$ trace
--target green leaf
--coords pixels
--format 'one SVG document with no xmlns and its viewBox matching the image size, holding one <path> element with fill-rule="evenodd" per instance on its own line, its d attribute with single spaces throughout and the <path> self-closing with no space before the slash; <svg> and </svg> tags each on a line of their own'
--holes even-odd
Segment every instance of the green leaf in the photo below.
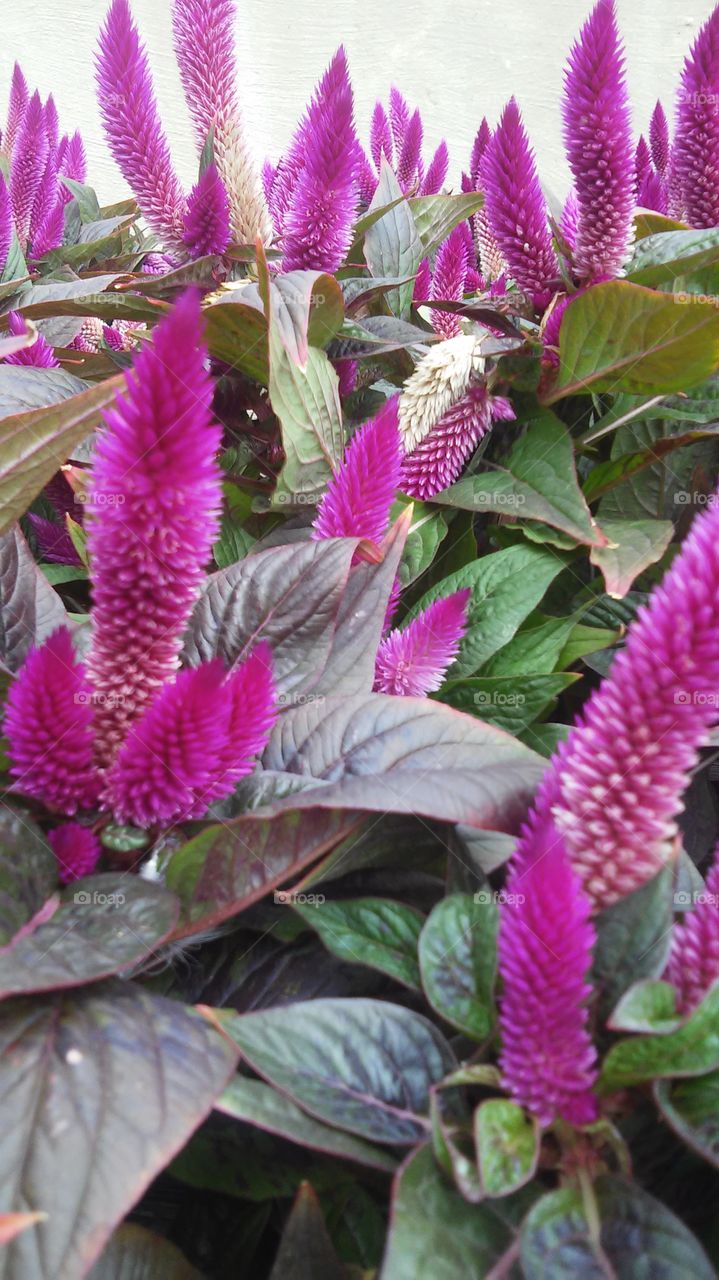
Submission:
<svg viewBox="0 0 719 1280">
<path fill-rule="evenodd" d="M 61 600 L 37 566 L 19 526 L 15 525 L 0 536 L 0 669 L 13 672 L 21 666 L 30 648 L 41 643 L 55 630 L 68 622 L 66 612 Z"/>
<path fill-rule="evenodd" d="M 262 1081 L 236 1075 L 215 1104 L 216 1111 L 313 1150 L 341 1159 L 347 1159 L 384 1173 L 391 1173 L 395 1170 L 397 1162 L 389 1153 L 363 1140 L 318 1121 L 294 1104 L 288 1097 Z"/>
<path fill-rule="evenodd" d="M 351 320 L 346 321 L 338 341 L 333 344 L 332 353 L 333 358 L 359 358 L 365 356 L 378 356 L 398 350 L 409 349 L 439 340 L 438 335 L 432 331 L 423 329 L 393 316 L 364 316 L 361 323 Z"/>
<path fill-rule="evenodd" d="M 41 833 L 29 819 L 16 814 L 6 806 L 0 809 L 0 947 L 5 947 L 18 932 L 41 908 L 57 887 L 57 864 L 55 856 Z"/>
<path fill-rule="evenodd" d="M 521 519 L 539 520 L 565 533 L 578 542 L 594 547 L 601 547 L 606 541 L 592 517 L 577 481 L 572 439 L 564 424 L 553 414 L 546 411 L 530 422 L 503 464 L 493 464 L 493 469 L 463 478 L 432 500 L 437 503 L 473 511 L 489 512 Z"/>
<path fill-rule="evenodd" d="M 338 388 L 338 377 L 325 353 L 313 347 L 309 347 L 306 365 L 300 366 L 290 359 L 271 321 L 269 339 L 270 361 L 269 390 L 272 407 L 280 422 L 285 458 L 273 498 L 275 508 L 317 502 L 342 459 L 344 446 L 344 434 Z"/>
<path fill-rule="evenodd" d="M 663 1117 L 683 1141 L 713 1166 L 719 1168 L 719 1070 L 697 1078 L 677 1081 L 661 1081 L 655 1087 L 655 1096 Z"/>
<path fill-rule="evenodd" d="M 241 1016 L 226 1010 L 213 1011 L 219 1025 L 234 1039 L 252 1068 L 318 1119 L 373 1141 L 408 1145 L 423 1138 L 428 1129 L 429 1087 L 455 1065 L 451 1050 L 438 1030 L 426 1019 L 398 1005 L 368 998 L 312 1000 Z"/>
<path fill-rule="evenodd" d="M 632 984 L 619 1001 L 607 1022 L 611 1030 L 638 1032 L 654 1032 L 665 1034 L 674 1030 L 683 1022 L 677 1010 L 676 991 L 669 982 L 653 979 L 643 979 Z"/>
<path fill-rule="evenodd" d="M 113 401 L 124 380 L 121 375 L 70 397 L 55 407 L 38 409 L 4 418 L 0 443 L 0 503 L 2 510 L 0 521 L 0 534 L 5 533 L 22 514 L 75 448 L 98 424 L 103 410 Z"/>
<path fill-rule="evenodd" d="M 675 281 L 678 277 L 695 273 L 719 261 L 719 229 L 713 228 L 708 230 L 670 230 L 649 235 L 640 240 L 626 269 L 627 278 L 637 283 L 654 287 Z"/>
<path fill-rule="evenodd" d="M 294 908 L 303 919 L 315 929 L 329 951 L 340 958 L 351 963 L 367 965 L 384 973 L 410 988 L 422 989 L 417 956 L 417 946 L 424 919 L 419 911 L 389 899 L 364 898 L 321 902 L 314 907 L 293 903 Z"/>
<path fill-rule="evenodd" d="M 257 307 L 238 301 L 227 301 L 210 306 L 205 310 L 206 328 L 206 337 L 211 355 L 265 386 L 269 380 L 269 364 L 267 344 L 267 324 L 263 312 Z"/>
<path fill-rule="evenodd" d="M 379 182 L 368 212 L 387 206 L 387 211 L 367 229 L 364 239 L 364 255 L 372 276 L 379 278 L 393 276 L 405 279 L 415 276 L 424 255 L 424 249 L 408 202 L 403 197 L 397 179 L 383 157 Z M 406 315 L 411 303 L 414 284 L 411 278 L 408 283 L 386 294 L 387 301 L 393 313 L 400 317 Z"/>
<path fill-rule="evenodd" d="M 423 248 L 423 256 L 432 254 L 456 226 L 470 217 L 482 207 L 484 200 L 482 193 L 470 192 L 450 195 L 442 194 L 413 197 L 408 202 Z"/>
<path fill-rule="evenodd" d="M 493 992 L 496 969 L 496 937 L 499 920 L 499 913 L 491 891 L 480 891 L 473 897 L 467 894 L 454 894 L 445 898 L 434 907 L 421 933 L 419 945 L 419 956 L 422 981 L 428 1000 L 437 1013 L 473 1039 L 485 1040 L 491 1032 L 494 1024 Z"/>
<path fill-rule="evenodd" d="M 135 1223 L 125 1223 L 114 1232 L 109 1243 L 98 1260 L 87 1275 L 87 1280 L 161 1280 L 202 1280 L 201 1274 L 189 1264 L 183 1254 L 172 1243 Z"/>
<path fill-rule="evenodd" d="M 719 984 L 710 991 L 696 1010 L 679 1029 L 660 1035 L 642 1035 L 622 1040 L 611 1047 L 603 1063 L 599 1085 L 607 1092 L 637 1084 L 654 1077 L 691 1076 L 703 1075 L 719 1067 Z"/>
<path fill-rule="evenodd" d="M 481 669 L 481 677 L 522 677 L 529 671 L 539 674 L 552 674 L 559 666 L 561 656 L 583 612 L 583 610 L 563 618 L 548 617 L 537 611 L 527 617 L 510 641 L 494 654 Z"/>
<path fill-rule="evenodd" d="M 648 882 L 601 912 L 596 919 L 597 939 L 594 951 L 592 976 L 595 989 L 599 992 L 601 1016 L 606 1019 L 624 993 L 633 983 L 646 978 L 657 978 L 664 972 L 670 945 L 673 914 L 672 896 L 673 868 L 667 867 Z"/>
<path fill-rule="evenodd" d="M 514 1102 L 503 1099 L 487 1099 L 475 1110 L 474 1127 L 480 1176 L 485 1193 L 491 1197 L 500 1197 L 516 1191 L 534 1176 L 539 1154 L 539 1128 L 537 1122 L 526 1115 L 523 1109 Z"/>
<path fill-rule="evenodd" d="M 48 369 L 22 365 L 0 365 L 0 418 L 5 419 L 30 410 L 47 408 L 88 390 L 87 383 L 62 369 Z"/>
<path fill-rule="evenodd" d="M 596 285 L 577 297 L 566 311 L 561 327 L 560 364 L 557 383 L 543 401 L 548 405 L 568 395 L 624 391 L 639 395 L 676 392 L 695 385 L 715 373 L 719 364 L 719 310 L 710 303 L 695 302 L 680 306 L 672 295 L 654 292 L 640 285 L 615 280 Z"/>
<path fill-rule="evenodd" d="M 321 1208 L 315 1192 L 310 1184 L 305 1182 L 300 1187 L 282 1235 L 270 1280 L 328 1280 L 349 1280 L 347 1269 L 339 1259 L 327 1230 Z"/>
<path fill-rule="evenodd" d="M 475 677 L 465 680 L 449 681 L 444 684 L 438 697 L 447 704 L 516 735 L 522 732 L 551 707 L 559 695 L 579 678 L 577 674 L 549 674 L 520 677 Z"/>
<path fill-rule="evenodd" d="M 566 565 L 563 556 L 545 548 L 520 544 L 485 556 L 444 579 L 425 594 L 409 613 L 408 621 L 437 599 L 467 587 L 473 592 L 469 602 L 467 627 L 457 660 L 450 669 L 450 678 L 471 677 L 500 649 L 512 639 L 521 624 L 539 603 L 551 583 Z"/>
<path fill-rule="evenodd" d="M 100 219 L 101 211 L 97 197 L 93 188 L 62 175 L 60 180 L 67 188 L 75 200 L 83 223 L 91 223 Z"/>
<path fill-rule="evenodd" d="M 386 1252 L 381 1272 L 382 1280 L 414 1280 L 431 1275 L 431 1280 L 485 1280 L 494 1266 L 512 1243 L 512 1231 L 493 1206 L 469 1203 L 456 1192 L 439 1170 L 428 1145 L 411 1155 L 399 1171 L 393 1189 L 392 1208 Z"/>
<path fill-rule="evenodd" d="M 608 596 L 621 599 L 628 593 L 637 577 L 650 565 L 661 559 L 672 538 L 674 531 L 672 521 L 648 520 L 624 520 L 612 521 L 602 520 L 602 529 L 611 543 L 607 546 L 591 548 L 590 561 L 603 572 Z"/>
<path fill-rule="evenodd" d="M 102 986 L 52 999 L 12 1000 L 0 1009 L 0 1159 L 6 1171 L 2 1211 L 23 1210 L 29 1204 L 49 1207 L 49 1217 L 32 1232 L 23 1234 L 0 1253 L 0 1276 L 5 1280 L 28 1275 L 35 1280 L 59 1280 L 87 1274 L 112 1231 L 206 1115 L 235 1068 L 237 1055 L 231 1044 L 194 1011 L 128 983 L 111 982 Z"/>
<path fill-rule="evenodd" d="M 0 1000 L 10 996 L 81 986 L 132 969 L 153 954 L 174 928 L 180 911 L 177 899 L 159 884 L 153 884 L 137 877 L 107 874 L 87 878 L 65 889 L 59 899 L 49 899 L 38 912 L 0 952 Z"/>
<path fill-rule="evenodd" d="M 599 1239 L 595 1238 L 578 1191 L 568 1187 L 548 1193 L 531 1210 L 522 1228 L 520 1257 L 524 1280 L 585 1280 L 637 1280 L 638 1275 L 653 1280 L 678 1280 L 679 1276 L 697 1280 L 713 1280 L 714 1272 L 697 1240 L 682 1222 L 662 1204 L 637 1185 L 613 1176 L 604 1176 L 594 1185 L 599 1215 Z"/>
<path fill-rule="evenodd" d="M 596 653 L 615 644 L 621 637 L 621 633 L 617 630 L 588 626 L 578 622 L 573 628 L 556 662 L 557 669 L 563 671 L 572 666 L 587 655 Z"/>
<path fill-rule="evenodd" d="M 447 519 L 443 513 L 431 510 L 424 504 L 418 501 L 412 501 L 412 515 L 399 574 L 400 581 L 403 589 L 412 583 L 432 565 L 439 547 L 447 535 L 448 529 Z M 393 507 L 392 516 L 407 508 L 409 503 L 399 500 Z"/>
</svg>

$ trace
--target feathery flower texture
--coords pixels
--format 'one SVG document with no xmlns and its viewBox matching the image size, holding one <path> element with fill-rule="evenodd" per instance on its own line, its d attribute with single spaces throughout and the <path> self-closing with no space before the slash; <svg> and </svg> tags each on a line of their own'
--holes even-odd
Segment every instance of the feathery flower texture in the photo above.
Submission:
<svg viewBox="0 0 719 1280">
<path fill-rule="evenodd" d="M 693 1012 L 719 977 L 719 848 L 715 850 L 713 863 L 706 880 L 705 891 L 691 911 L 687 912 L 682 921 L 674 926 L 672 944 L 666 976 L 677 990 L 679 1010 L 686 1014 Z"/>
<path fill-rule="evenodd" d="M 719 166 L 719 8 L 715 8 L 711 16 L 701 29 L 684 64 L 678 101 L 676 134 L 672 157 L 680 200 L 691 225 L 698 228 L 715 227 L 719 222 L 719 185 L 716 180 Z"/>
<path fill-rule="evenodd" d="M 58 865 L 58 877 L 61 884 L 68 884 L 93 872 L 99 860 L 101 850 L 98 838 L 90 829 L 76 822 L 71 822 L 48 831 L 48 841 L 56 857 Z"/>
<path fill-rule="evenodd" d="M 376 691 L 397 696 L 424 696 L 440 688 L 447 670 L 457 656 L 466 625 L 468 604 L 471 592 L 468 588 L 433 602 L 402 630 L 394 629 L 381 641 L 376 657 L 374 687 Z"/>
<path fill-rule="evenodd" d="M 400 441 L 397 422 L 398 397 L 394 397 L 386 403 L 375 417 L 360 427 L 350 442 L 338 471 L 330 482 L 317 510 L 312 535 L 315 540 L 336 537 L 359 537 L 379 544 L 387 530 L 390 509 L 400 482 L 401 462 Z"/>
</svg>

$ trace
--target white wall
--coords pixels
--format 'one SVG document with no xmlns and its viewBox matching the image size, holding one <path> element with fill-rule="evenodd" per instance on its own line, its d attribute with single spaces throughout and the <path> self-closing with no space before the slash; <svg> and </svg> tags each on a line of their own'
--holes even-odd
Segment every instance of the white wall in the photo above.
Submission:
<svg viewBox="0 0 719 1280">
<path fill-rule="evenodd" d="M 445 135 L 450 147 L 452 180 L 457 180 L 483 113 L 493 122 L 510 93 L 517 96 L 537 150 L 544 183 L 562 195 L 568 184 L 561 145 L 559 102 L 563 64 L 571 42 L 592 4 L 587 0 L 370 0 L 238 0 L 237 44 L 245 112 L 259 156 L 278 156 L 315 82 L 338 44 L 344 41 L 349 55 L 361 134 L 366 138 L 373 101 L 395 82 L 423 112 L 428 139 L 433 144 Z M 0 48 L 0 104 L 6 101 L 13 60 L 19 59 L 30 84 L 55 95 L 63 129 L 80 127 L 88 149 L 90 178 L 104 201 L 121 197 L 125 189 L 103 144 L 94 93 L 93 55 L 107 0 L 0 0 L 2 25 Z M 618 0 L 618 14 L 627 47 L 628 72 L 637 131 L 645 128 L 657 95 L 671 106 L 682 60 L 698 29 L 714 7 L 711 0 Z M 130 0 L 148 47 L 160 104 L 178 170 L 188 186 L 196 175 L 196 160 L 172 51 L 169 0 Z"/>
</svg>

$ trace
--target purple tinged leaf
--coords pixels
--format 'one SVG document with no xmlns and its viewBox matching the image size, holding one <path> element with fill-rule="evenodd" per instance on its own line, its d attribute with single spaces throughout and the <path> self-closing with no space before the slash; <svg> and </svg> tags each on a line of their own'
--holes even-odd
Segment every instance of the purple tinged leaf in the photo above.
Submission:
<svg viewBox="0 0 719 1280">
<path fill-rule="evenodd" d="M 449 155 L 446 142 L 442 139 L 436 150 L 421 186 L 421 195 L 432 195 L 440 192 L 446 180 L 449 164 Z"/>
<path fill-rule="evenodd" d="M 466 628 L 468 603 L 471 593 L 470 589 L 465 589 L 433 602 L 402 630 L 393 630 L 381 641 L 376 657 L 374 689 L 378 692 L 400 696 L 424 696 L 439 689 L 449 667 L 456 657 Z"/>
<path fill-rule="evenodd" d="M 101 854 L 100 842 L 92 830 L 74 821 L 48 831 L 48 840 L 57 860 L 58 866 L 58 877 L 61 884 L 67 884 L 89 875 L 95 870 Z"/>
<path fill-rule="evenodd" d="M 423 125 L 419 110 L 415 110 L 409 120 L 398 156 L 396 175 L 398 183 L 403 192 L 407 192 L 414 185 L 417 175 L 418 164 L 420 160 L 423 138 Z"/>
<path fill-rule="evenodd" d="M 42 646 L 31 651 L 10 689 L 6 704 L 4 724 L 12 775 L 17 790 L 42 802 L 59 812 L 71 815 L 81 809 L 93 807 L 98 800 L 100 779 L 93 762 L 92 702 L 83 666 L 75 659 L 70 631 L 64 627 L 55 631 Z"/>
<path fill-rule="evenodd" d="M 207 255 L 224 253 L 230 241 L 229 206 L 226 192 L 215 165 L 209 164 L 191 192 L 188 201 L 184 227 L 184 241 L 190 256 L 195 259 Z"/>
<path fill-rule="evenodd" d="M 548 227 L 546 205 L 537 174 L 534 156 L 515 100 L 511 99 L 505 109 L 482 161 L 481 183 L 485 193 L 484 209 L 491 232 L 507 264 L 509 273 L 520 287 L 528 293 L 540 310 L 549 300 L 559 270 Z"/>
<path fill-rule="evenodd" d="M 671 949 L 666 976 L 676 989 L 678 996 L 677 1004 L 682 1013 L 688 1014 L 694 1011 L 719 977 L 719 850 L 715 850 L 713 863 L 706 880 L 705 890 L 693 908 L 685 914 L 681 922 L 674 926 Z"/>
<path fill-rule="evenodd" d="M 697 228 L 715 227 L 719 222 L 719 190 L 716 179 L 719 166 L 719 10 L 717 6 L 700 31 L 684 63 L 678 100 L 675 139 L 672 155 L 672 162 L 681 201 L 691 225 Z"/>
<path fill-rule="evenodd" d="M 575 265 L 580 275 L 592 279 L 617 276 L 626 260 L 632 241 L 635 186 L 629 103 L 625 79 L 623 48 L 617 27 L 613 0 L 598 0 L 571 52 L 565 75 L 563 110 L 565 144 L 578 202 L 579 214 L 575 251 Z"/>
<path fill-rule="evenodd" d="M 389 512 L 399 486 L 401 466 L 401 451 L 397 417 L 398 399 L 396 395 L 385 404 L 376 416 L 360 427 L 348 445 L 343 461 L 330 482 L 318 508 L 313 527 L 312 538 L 317 539 L 340 537 L 359 537 L 377 544 L 381 542 L 389 523 Z"/>
<path fill-rule="evenodd" d="M 96 720 L 98 755 L 104 764 L 111 761 L 129 727 L 164 682 L 176 673 L 183 635 L 218 531 L 222 487 L 215 457 L 222 431 L 211 419 L 212 383 L 206 368 L 207 352 L 201 334 L 199 300 L 188 292 L 154 330 L 152 345 L 142 348 L 127 379 L 127 390 L 106 415 L 106 429 L 98 440 L 88 501 L 92 516 L 88 523 L 88 550 L 92 567 L 93 635 L 87 670 L 97 695 Z"/>
<path fill-rule="evenodd" d="M 49 152 L 49 146 L 45 125 L 45 116 L 39 95 L 36 91 L 30 100 L 17 136 L 11 165 L 9 186 L 15 229 L 22 248 L 26 248 L 34 203 L 43 179 Z"/>
<path fill-rule="evenodd" d="M 668 122 L 661 102 L 657 100 L 650 122 L 650 142 L 652 159 L 657 172 L 662 175 L 666 175 L 669 165 L 671 145 Z"/>
<path fill-rule="evenodd" d="M 394 151 L 391 126 L 383 105 L 378 101 L 375 105 L 372 117 L 370 135 L 370 148 L 373 161 L 378 175 L 381 170 L 382 156 L 386 158 L 388 164 L 392 167 L 394 160 Z"/>
<path fill-rule="evenodd" d="M 99 40 L 97 59 L 97 77 L 98 97 L 105 134 L 114 160 L 131 189 L 149 226 L 171 246 L 178 248 L 182 246 L 186 203 L 179 180 L 173 168 L 168 143 L 161 123 L 147 56 L 132 18 L 128 0 L 112 0 Z"/>
<path fill-rule="evenodd" d="M 52 348 L 42 334 L 38 334 L 36 340 L 29 346 L 5 358 L 3 363 L 46 368 L 59 368 L 59 361 L 55 358 Z M 27 332 L 25 322 L 21 314 L 12 310 L 8 315 L 8 331 L 14 335 L 23 335 Z"/>
</svg>

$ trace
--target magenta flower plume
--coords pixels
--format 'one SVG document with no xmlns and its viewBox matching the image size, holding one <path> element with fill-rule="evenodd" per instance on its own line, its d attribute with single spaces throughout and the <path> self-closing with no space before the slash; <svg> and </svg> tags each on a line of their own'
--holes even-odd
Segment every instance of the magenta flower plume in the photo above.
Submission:
<svg viewBox="0 0 719 1280">
<path fill-rule="evenodd" d="M 500 918 L 498 951 L 503 990 L 500 1009 L 502 1047 L 499 1062 L 503 1083 L 514 1098 L 546 1126 L 561 1118 L 574 1126 L 591 1123 L 597 1117 L 597 1103 L 592 1091 L 596 1076 L 596 1053 L 587 1028 L 587 1001 L 592 989 L 587 979 L 595 936 L 589 917 L 590 905 L 550 817 L 534 812 L 524 828 L 510 866 Z"/>
<path fill-rule="evenodd" d="M 697 517 L 669 571 L 630 627 L 625 648 L 615 657 L 609 676 L 583 707 L 581 717 L 553 760 L 560 787 L 553 814 L 572 861 L 596 909 L 603 908 L 647 882 L 672 858 L 678 831 L 676 819 L 690 774 L 717 718 L 716 692 L 719 682 L 719 502 L 715 496 L 708 510 Z"/>
<path fill-rule="evenodd" d="M 416 181 L 418 169 L 421 157 L 423 138 L 423 124 L 419 110 L 415 110 L 410 118 L 405 131 L 398 157 L 396 174 L 398 183 L 403 192 L 409 191 Z"/>
<path fill-rule="evenodd" d="M 106 415 L 107 428 L 98 441 L 88 508 L 88 544 L 93 576 L 93 636 L 87 668 L 97 696 L 96 721 L 98 757 L 104 765 L 111 761 L 129 727 L 161 685 L 176 672 L 182 638 L 219 525 L 222 486 L 215 457 L 222 431 L 211 420 L 212 384 L 204 365 L 208 356 L 202 341 L 199 301 L 187 293 L 153 332 L 153 345 L 142 349 L 128 375 L 126 392 Z"/>
<path fill-rule="evenodd" d="M 437 251 L 430 292 L 430 300 L 453 301 L 461 302 L 464 296 L 466 278 L 469 265 L 469 251 L 472 246 L 471 237 L 466 223 L 460 223 L 450 234 Z M 445 339 L 457 336 L 463 331 L 459 315 L 434 309 L 431 313 L 432 326 Z"/>
<path fill-rule="evenodd" d="M 46 562 L 70 565 L 79 565 L 81 561 L 70 536 L 65 526 L 30 512 L 27 517 L 30 523 L 36 538 L 41 559 Z"/>
<path fill-rule="evenodd" d="M 97 60 L 98 97 L 105 134 L 114 160 L 132 191 L 149 226 L 172 247 L 182 246 L 186 201 L 178 178 L 173 168 L 168 143 L 161 123 L 146 53 L 132 18 L 128 0 L 112 0 L 105 24 L 100 33 Z"/>
<path fill-rule="evenodd" d="M 571 52 L 565 75 L 563 110 L 565 146 L 574 181 L 579 210 L 578 230 L 575 251 L 575 265 L 580 275 L 591 279 L 617 275 L 625 262 L 632 241 L 634 200 L 634 168 L 628 95 L 625 81 L 623 49 L 617 27 L 613 0 L 598 0 Z"/>
<path fill-rule="evenodd" d="M 560 221 L 560 233 L 569 249 L 573 251 L 576 243 L 578 228 L 579 210 L 575 192 L 571 190 L 564 204 Z"/>
<path fill-rule="evenodd" d="M 12 242 L 13 234 L 13 223 L 12 208 L 9 190 L 3 175 L 0 172 L 0 277 L 4 270 Z"/>
<path fill-rule="evenodd" d="M 489 395 L 484 383 L 476 383 L 455 403 L 440 418 L 412 451 L 403 460 L 400 486 L 405 493 L 425 501 L 447 488 L 457 479 L 466 463 L 495 420 L 512 420 L 515 415 L 510 403 L 503 397 Z"/>
<path fill-rule="evenodd" d="M 512 98 L 506 107 L 482 161 L 481 181 L 485 194 L 484 210 L 493 236 L 507 264 L 509 272 L 518 285 L 532 297 L 540 310 L 549 300 L 559 270 L 548 227 L 547 210 L 536 169 L 535 161 L 516 101 Z"/>
<path fill-rule="evenodd" d="M 373 112 L 370 131 L 370 149 L 375 168 L 380 172 L 383 158 L 391 165 L 393 164 L 394 150 L 392 135 L 389 119 L 382 103 L 378 101 L 375 105 Z"/>
<path fill-rule="evenodd" d="M 719 222 L 719 189 L 716 178 L 719 161 L 719 115 L 716 110 L 719 99 L 719 7 L 715 9 L 700 31 L 684 64 L 678 101 L 675 140 L 672 157 L 682 201 L 691 225 L 697 228 L 715 227 Z"/>
<path fill-rule="evenodd" d="M 394 629 L 381 642 L 376 655 L 374 687 L 376 691 L 397 696 L 424 696 L 440 688 L 449 667 L 456 657 L 466 628 L 468 604 L 471 592 L 468 588 L 434 601 L 402 630 Z"/>
<path fill-rule="evenodd" d="M 3 148 L 7 156 L 11 160 L 16 139 L 29 103 L 29 92 L 26 80 L 17 61 L 13 66 L 7 121 L 3 137 Z"/>
<path fill-rule="evenodd" d="M 390 88 L 389 109 L 389 117 L 391 131 L 395 152 L 399 156 L 410 120 L 411 115 L 408 103 L 400 91 L 394 86 Z"/>
<path fill-rule="evenodd" d="M 640 135 L 635 152 L 634 164 L 637 184 L 640 185 L 646 176 L 653 171 L 653 164 L 650 150 L 644 135 Z"/>
<path fill-rule="evenodd" d="M 666 174 L 669 166 L 671 146 L 668 122 L 661 102 L 657 100 L 650 122 L 650 143 L 652 159 L 657 172 L 662 175 Z"/>
<path fill-rule="evenodd" d="M 64 216 L 65 202 L 56 190 L 54 201 L 47 209 L 46 214 L 32 238 L 33 258 L 39 258 L 44 254 L 62 245 L 64 233 L 65 220 Z"/>
<path fill-rule="evenodd" d="M 666 182 L 662 176 L 652 170 L 644 176 L 638 190 L 637 203 L 640 207 L 658 212 L 664 215 L 668 214 L 668 195 Z"/>
<path fill-rule="evenodd" d="M 101 851 L 100 842 L 92 830 L 74 821 L 48 831 L 48 840 L 57 860 L 59 880 L 61 884 L 68 884 L 92 873 L 97 865 Z"/>
<path fill-rule="evenodd" d="M 470 158 L 469 176 L 473 184 L 473 189 L 479 190 L 482 159 L 491 139 L 491 132 L 487 120 L 483 118 L 474 140 Z"/>
<path fill-rule="evenodd" d="M 40 647 L 31 651 L 10 689 L 6 704 L 4 724 L 12 775 L 19 792 L 42 802 L 52 809 L 72 816 L 78 809 L 93 808 L 99 797 L 99 777 L 93 761 L 92 702 L 83 667 L 75 658 L 71 636 L 68 628 L 60 628 Z"/>
<path fill-rule="evenodd" d="M 416 276 L 413 292 L 413 302 L 415 306 L 421 305 L 423 303 L 429 301 L 432 284 L 432 273 L 428 258 L 423 258 L 420 263 Z"/>
<path fill-rule="evenodd" d="M 45 112 L 38 93 L 36 91 L 30 100 L 17 135 L 10 171 L 9 187 L 15 227 L 22 249 L 26 246 L 29 234 L 34 203 L 42 182 L 49 154 L 49 143 L 45 123 Z"/>
<path fill-rule="evenodd" d="M 251 771 L 254 759 L 265 745 L 276 716 L 274 690 L 267 646 L 259 646 L 243 664 L 228 674 L 219 658 L 179 673 L 174 681 L 165 685 L 130 732 L 108 775 L 106 800 L 116 819 L 145 827 L 204 816 L 210 803 L 229 795 L 241 778 Z"/>
<path fill-rule="evenodd" d="M 449 164 L 449 154 L 446 142 L 442 140 L 436 149 L 421 185 L 420 194 L 425 195 L 439 194 L 446 180 Z"/>
<path fill-rule="evenodd" d="M 388 400 L 376 416 L 360 427 L 348 445 L 343 461 L 330 483 L 319 505 L 313 526 L 312 537 L 317 540 L 333 537 L 358 537 L 376 543 L 381 542 L 389 524 L 389 512 L 399 486 L 401 466 L 401 451 L 398 424 L 398 396 Z"/>
<path fill-rule="evenodd" d="M 213 135 L 213 152 L 219 175 L 227 193 L 232 236 L 241 244 L 254 243 L 258 235 L 265 239 L 269 238 L 270 229 L 259 171 L 249 145 L 238 94 L 239 77 L 235 54 L 234 26 L 236 17 L 235 0 L 173 0 L 173 26 L 176 54 L 185 96 L 194 124 L 198 147 L 202 150 L 211 131 Z"/>
<path fill-rule="evenodd" d="M 59 368 L 59 363 L 55 357 L 52 348 L 42 335 L 38 335 L 35 341 L 29 346 L 5 358 L 3 363 L 48 368 Z M 8 329 L 11 334 L 20 336 L 25 334 L 26 330 L 25 321 L 20 313 L 12 311 L 8 313 Z"/>
<path fill-rule="evenodd" d="M 344 48 L 339 47 L 308 109 L 304 135 L 304 146 L 302 167 L 293 189 L 283 224 L 284 270 L 309 269 L 335 271 L 341 265 L 351 244 L 352 228 L 358 202 L 358 174 L 362 152 L 355 133 L 353 114 L 353 98 Z"/>
<path fill-rule="evenodd" d="M 71 137 L 61 139 L 58 149 L 58 171 L 61 177 L 66 177 L 78 183 L 85 183 L 87 176 L 87 164 L 84 144 L 80 134 L 77 130 Z M 64 204 L 72 199 L 71 191 L 60 181 L 60 196 Z"/>
<path fill-rule="evenodd" d="M 693 1012 L 719 977 L 719 850 L 715 850 L 713 863 L 706 880 L 705 889 L 692 909 L 685 914 L 681 923 L 675 924 L 666 976 L 677 990 L 677 1006 L 684 1015 Z"/>
<path fill-rule="evenodd" d="M 184 225 L 184 241 L 190 255 L 195 258 L 211 254 L 223 254 L 230 240 L 229 208 L 227 194 L 214 164 L 209 164 L 189 195 Z"/>
</svg>

